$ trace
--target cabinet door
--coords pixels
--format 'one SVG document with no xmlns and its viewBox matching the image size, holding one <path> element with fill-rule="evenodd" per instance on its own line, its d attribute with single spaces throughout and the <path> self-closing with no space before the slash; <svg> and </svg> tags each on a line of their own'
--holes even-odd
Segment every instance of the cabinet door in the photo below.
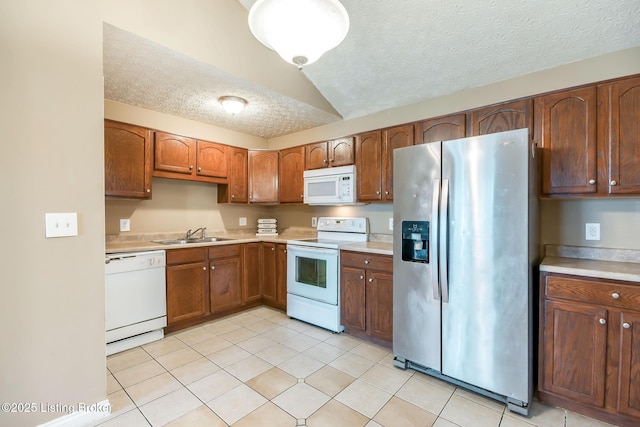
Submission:
<svg viewBox="0 0 640 427">
<path fill-rule="evenodd" d="M 549 95 L 538 98 L 542 123 L 542 152 L 543 156 L 542 177 L 542 192 L 547 195 L 560 194 L 585 194 L 597 192 L 596 157 L 596 88 L 593 86 Z"/>
<path fill-rule="evenodd" d="M 342 166 L 354 164 L 354 142 L 353 137 L 346 137 L 328 141 L 328 160 L 329 166 Z"/>
<path fill-rule="evenodd" d="M 186 175 L 192 175 L 196 164 L 196 141 L 192 139 L 161 132 L 155 132 L 154 149 L 154 175 L 158 176 L 171 177 L 171 174 Z M 161 172 L 169 172 L 170 174 L 164 174 Z"/>
<path fill-rule="evenodd" d="M 182 320 L 196 318 L 204 315 L 208 313 L 208 285 L 207 262 L 197 262 L 168 266 L 166 270 L 167 296 L 167 321 L 169 325 Z"/>
<path fill-rule="evenodd" d="M 609 146 L 609 177 L 599 174 L 602 180 L 607 180 L 609 193 L 614 194 L 640 194 L 640 78 L 633 78 L 624 80 L 599 88 L 599 105 L 603 105 L 599 112 L 598 137 L 605 141 L 605 146 Z"/>
<path fill-rule="evenodd" d="M 287 297 L 287 253 L 286 244 L 278 243 L 276 250 L 276 303 L 278 306 L 286 309 Z"/>
<path fill-rule="evenodd" d="M 392 340 L 393 325 L 392 321 L 393 313 L 393 277 L 391 273 L 376 271 L 367 271 L 366 279 L 366 304 L 367 319 L 366 321 L 368 333 L 378 338 L 389 341 Z"/>
<path fill-rule="evenodd" d="M 543 359 L 541 363 L 541 389 L 580 402 L 599 407 L 604 407 L 607 334 L 607 310 L 594 306 L 583 304 L 545 300 L 544 305 L 543 334 Z"/>
<path fill-rule="evenodd" d="M 525 128 L 529 128 L 529 133 L 531 140 L 533 137 L 533 118 L 532 111 L 533 103 L 532 99 L 526 99 L 473 110 L 469 116 L 468 136 L 475 136 Z"/>
<path fill-rule="evenodd" d="M 618 411 L 622 413 L 636 417 L 640 417 L 640 313 L 621 313 L 620 333 L 621 335 L 620 342 L 621 340 L 620 359 L 619 364 L 620 370 L 618 390 Z"/>
<path fill-rule="evenodd" d="M 303 203 L 304 184 L 303 179 L 305 155 L 305 146 L 299 146 L 280 151 L 280 167 L 279 186 L 280 184 L 279 199 L 280 203 Z"/>
<path fill-rule="evenodd" d="M 105 120 L 104 125 L 105 186 L 105 197 L 117 197 L 147 199 L 151 198 L 151 131 L 147 129 L 122 123 Z"/>
<path fill-rule="evenodd" d="M 317 143 L 307 144 L 305 147 L 305 166 L 306 170 L 317 169 L 327 167 L 329 166 L 328 161 L 329 156 L 328 150 L 328 146 L 327 142 L 319 142 Z"/>
<path fill-rule="evenodd" d="M 405 125 L 384 130 L 383 135 L 382 171 L 382 178 L 383 182 L 382 186 L 383 192 L 383 196 L 385 200 L 393 200 L 393 150 L 413 145 L 414 139 L 414 132 L 413 125 Z"/>
<path fill-rule="evenodd" d="M 229 167 L 228 176 L 228 185 L 218 185 L 218 201 L 226 203 L 248 203 L 248 150 L 243 148 L 229 147 L 228 152 L 229 159 L 228 160 Z"/>
<path fill-rule="evenodd" d="M 248 243 L 243 245 L 243 303 L 259 300 L 262 296 L 262 283 L 260 262 L 261 256 L 261 244 L 256 242 L 257 243 Z"/>
<path fill-rule="evenodd" d="M 197 167 L 196 174 L 202 176 L 220 178 L 227 178 L 227 146 L 216 143 L 204 141 L 197 141 Z"/>
<path fill-rule="evenodd" d="M 380 131 L 375 131 L 356 136 L 356 145 L 357 201 L 378 201 L 382 199 L 382 139 Z"/>
<path fill-rule="evenodd" d="M 426 120 L 415 124 L 415 144 L 419 144 L 463 138 L 466 136 L 466 114 L 453 115 Z"/>
<path fill-rule="evenodd" d="M 269 242 L 263 242 L 261 246 L 262 255 L 261 262 L 262 291 L 262 295 L 265 300 L 274 303 L 277 297 L 276 274 L 276 244 Z"/>
<path fill-rule="evenodd" d="M 236 307 L 241 305 L 241 264 L 239 256 L 214 260 L 210 260 L 209 265 L 209 277 L 210 299 L 211 312 L 215 313 Z"/>
<path fill-rule="evenodd" d="M 278 203 L 278 193 L 279 153 L 276 151 L 249 151 L 248 163 L 249 183 L 249 203 Z"/>
<path fill-rule="evenodd" d="M 340 298 L 340 304 L 341 322 L 345 328 L 365 332 L 366 328 L 366 317 L 365 294 L 366 290 L 365 279 L 365 270 L 345 266 L 341 267 Z"/>
</svg>

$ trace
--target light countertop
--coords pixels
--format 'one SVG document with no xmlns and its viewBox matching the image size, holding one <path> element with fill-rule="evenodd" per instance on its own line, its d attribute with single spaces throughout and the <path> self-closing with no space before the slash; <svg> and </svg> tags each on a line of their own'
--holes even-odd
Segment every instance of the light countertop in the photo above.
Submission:
<svg viewBox="0 0 640 427">
<path fill-rule="evenodd" d="M 340 250 L 346 250 L 362 252 L 381 254 L 386 255 L 393 255 L 393 247 L 392 243 L 384 242 L 376 242 L 368 241 L 366 242 L 362 242 L 352 243 L 340 246 Z"/>
</svg>

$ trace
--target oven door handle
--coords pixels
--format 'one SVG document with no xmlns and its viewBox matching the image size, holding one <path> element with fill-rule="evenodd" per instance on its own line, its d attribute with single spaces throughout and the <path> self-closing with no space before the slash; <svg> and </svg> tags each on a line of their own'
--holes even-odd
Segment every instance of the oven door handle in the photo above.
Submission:
<svg viewBox="0 0 640 427">
<path fill-rule="evenodd" d="M 296 254 L 303 253 L 316 254 L 320 254 L 335 255 L 339 249 L 333 249 L 317 248 L 297 246 L 289 246 L 288 244 L 287 248 L 290 253 L 295 252 Z"/>
</svg>

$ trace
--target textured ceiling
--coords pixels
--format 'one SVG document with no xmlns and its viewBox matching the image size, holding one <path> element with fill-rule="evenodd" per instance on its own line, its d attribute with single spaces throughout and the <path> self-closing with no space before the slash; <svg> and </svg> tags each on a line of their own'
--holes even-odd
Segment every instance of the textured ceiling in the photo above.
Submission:
<svg viewBox="0 0 640 427">
<path fill-rule="evenodd" d="M 495 82 L 640 45 L 640 0 L 533 0 L 521 2 L 510 0 L 341 0 L 350 15 L 351 27 L 344 42 L 302 71 L 343 118 L 348 119 L 415 103 L 446 94 Z M 130 104 L 266 138 L 273 138 L 335 121 L 340 117 L 254 83 L 244 80 L 128 32 L 105 24 L 104 53 L 105 98 Z M 249 100 L 249 105 L 240 115 L 227 116 L 212 99 L 228 94 L 243 96 Z M 248 10 L 255 0 L 237 0 Z M 157 64 L 151 70 L 145 64 Z M 237 25 L 247 25 L 246 20 Z"/>
</svg>

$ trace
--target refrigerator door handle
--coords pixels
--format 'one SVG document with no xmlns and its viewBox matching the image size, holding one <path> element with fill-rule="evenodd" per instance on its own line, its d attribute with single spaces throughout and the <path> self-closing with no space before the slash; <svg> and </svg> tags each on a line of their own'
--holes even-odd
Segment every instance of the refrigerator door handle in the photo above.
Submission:
<svg viewBox="0 0 640 427">
<path fill-rule="evenodd" d="M 436 300 L 440 300 L 441 296 L 440 288 L 439 275 L 438 250 L 439 211 L 440 195 L 440 179 L 434 179 L 433 183 L 432 200 L 432 228 L 429 236 L 430 240 L 429 247 L 429 258 L 431 259 L 432 271 L 433 298 Z"/>
<path fill-rule="evenodd" d="M 442 303 L 449 303 L 448 280 L 448 210 L 449 188 L 449 179 L 442 179 L 442 192 L 440 204 L 439 221 L 441 224 L 439 230 L 439 261 L 440 285 L 442 296 Z"/>
</svg>

